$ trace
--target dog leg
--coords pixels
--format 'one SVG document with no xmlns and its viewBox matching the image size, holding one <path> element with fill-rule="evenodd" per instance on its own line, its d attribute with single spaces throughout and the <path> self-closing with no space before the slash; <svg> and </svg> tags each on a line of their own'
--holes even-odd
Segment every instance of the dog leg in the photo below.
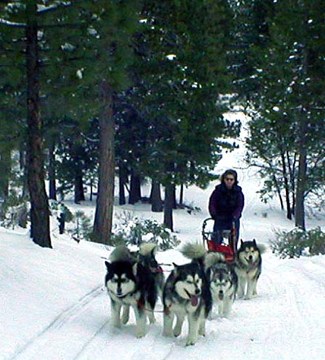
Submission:
<svg viewBox="0 0 325 360">
<path fill-rule="evenodd" d="M 253 297 L 254 285 L 254 280 L 250 279 L 248 279 L 247 286 L 247 292 L 245 298 L 245 300 L 249 300 Z"/>
<path fill-rule="evenodd" d="M 111 300 L 111 311 L 112 323 L 114 327 L 116 327 L 120 328 L 121 326 L 120 314 L 121 308 L 121 304 L 118 303 L 113 300 Z"/>
<path fill-rule="evenodd" d="M 122 324 L 126 324 L 128 322 L 129 318 L 130 306 L 128 305 L 124 305 L 122 309 Z"/>
<path fill-rule="evenodd" d="M 163 317 L 163 335 L 168 337 L 172 337 L 173 335 L 173 326 L 174 314 L 170 312 L 167 315 L 165 310 Z"/>
<path fill-rule="evenodd" d="M 181 332 L 185 317 L 183 314 L 176 314 L 176 319 L 177 319 L 175 327 L 173 332 L 175 337 L 178 337 L 181 333 Z"/>
<path fill-rule="evenodd" d="M 219 299 L 218 301 L 218 315 L 221 316 L 223 315 L 224 309 L 224 300 L 220 301 Z"/>
<path fill-rule="evenodd" d="M 204 336 L 205 336 L 206 331 L 205 330 L 205 325 L 206 321 L 205 319 L 201 319 L 199 327 L 199 332 L 198 330 L 199 335 Z"/>
<path fill-rule="evenodd" d="M 233 301 L 231 297 L 227 298 L 225 298 L 224 301 L 223 307 L 223 311 L 222 315 L 227 318 L 228 318 L 230 314 Z"/>
<path fill-rule="evenodd" d="M 188 335 L 186 343 L 186 346 L 193 345 L 196 343 L 198 335 L 199 325 L 199 319 L 195 318 L 193 314 L 189 314 L 188 316 L 188 320 L 189 326 Z"/>
<path fill-rule="evenodd" d="M 238 278 L 239 282 L 238 287 L 238 293 L 237 291 L 238 298 L 243 298 L 245 294 L 246 286 L 246 279 L 244 277 L 240 277 Z"/>
<path fill-rule="evenodd" d="M 257 283 L 258 279 L 254 279 L 253 294 L 253 296 L 256 296 L 257 294 Z"/>
<path fill-rule="evenodd" d="M 152 307 L 148 304 L 147 306 L 151 309 L 149 310 L 147 310 L 147 314 L 149 319 L 150 324 L 154 324 L 156 321 L 155 315 L 154 314 L 154 310 L 150 308 Z"/>
<path fill-rule="evenodd" d="M 136 305 L 134 308 L 136 320 L 136 337 L 139 338 L 145 336 L 146 332 L 146 314 L 144 310 L 142 309 L 138 309 L 138 307 Z"/>
</svg>

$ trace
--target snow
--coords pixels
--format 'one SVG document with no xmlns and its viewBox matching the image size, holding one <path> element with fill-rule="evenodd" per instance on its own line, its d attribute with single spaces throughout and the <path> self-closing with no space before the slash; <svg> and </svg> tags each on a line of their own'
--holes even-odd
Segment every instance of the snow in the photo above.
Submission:
<svg viewBox="0 0 325 360">
<path fill-rule="evenodd" d="M 81 360 L 124 359 L 140 360 L 186 359 L 293 360 L 325 359 L 325 255 L 295 259 L 279 259 L 268 249 L 263 256 L 263 271 L 258 284 L 258 296 L 250 300 L 236 300 L 229 319 L 219 318 L 215 315 L 207 323 L 206 337 L 200 337 L 195 346 L 185 347 L 187 329 L 185 325 L 180 338 L 166 338 L 162 336 L 162 306 L 160 301 L 157 306 L 156 323 L 148 326 L 148 334 L 140 340 L 134 337 L 135 328 L 134 315 L 128 324 L 119 329 L 113 328 L 110 321 L 110 302 L 103 285 L 105 273 L 104 259 L 108 257 L 112 248 L 84 241 L 77 243 L 66 234 L 59 235 L 56 220 L 52 218 L 52 237 L 53 249 L 44 249 L 34 244 L 29 238 L 26 229 L 0 229 L 0 359 L 35 360 L 64 360 L 77 359 Z M 257 192 L 261 185 L 254 170 L 243 168 L 244 142 L 237 151 L 226 154 L 216 168 L 217 174 L 231 167 L 238 170 L 239 180 L 246 197 L 246 204 L 241 223 L 241 238 L 248 240 L 255 238 L 258 243 L 268 244 L 274 236 L 274 229 L 292 230 L 294 224 L 287 219 L 275 201 L 266 205 L 260 201 Z M 208 217 L 207 204 L 209 196 L 216 184 L 214 183 L 204 190 L 192 186 L 185 191 L 185 201 L 199 207 L 201 211 L 190 214 L 184 210 L 174 210 L 174 223 L 176 235 L 182 242 L 201 241 L 201 229 L 203 220 Z M 148 204 L 115 206 L 115 216 L 126 210 L 139 217 L 155 219 L 162 223 L 162 213 L 152 214 Z M 186 262 L 177 249 L 157 253 L 158 260 L 162 263 L 167 277 L 171 262 L 182 263 Z M 94 203 L 86 202 L 81 205 L 64 202 L 72 211 L 81 210 L 94 215 Z M 314 218 L 307 218 L 308 228 L 319 226 L 325 227 L 325 218 L 322 214 Z M 228 116 L 239 117 L 234 113 Z"/>
</svg>

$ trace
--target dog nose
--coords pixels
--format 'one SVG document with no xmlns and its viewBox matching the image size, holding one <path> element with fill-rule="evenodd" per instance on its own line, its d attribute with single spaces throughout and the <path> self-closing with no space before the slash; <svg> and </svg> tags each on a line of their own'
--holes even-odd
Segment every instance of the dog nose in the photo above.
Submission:
<svg viewBox="0 0 325 360">
<path fill-rule="evenodd" d="M 219 293 L 219 295 L 223 295 L 223 290 L 220 290 Z"/>
<path fill-rule="evenodd" d="M 249 260 L 252 260 L 253 258 L 251 254 L 249 257 Z"/>
<path fill-rule="evenodd" d="M 197 288 L 195 291 L 195 294 L 198 295 L 200 294 L 200 289 Z"/>
</svg>

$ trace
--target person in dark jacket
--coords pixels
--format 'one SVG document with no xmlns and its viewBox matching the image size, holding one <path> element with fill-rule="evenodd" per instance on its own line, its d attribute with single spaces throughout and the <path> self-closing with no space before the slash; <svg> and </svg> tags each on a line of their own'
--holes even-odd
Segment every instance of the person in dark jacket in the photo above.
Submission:
<svg viewBox="0 0 325 360">
<path fill-rule="evenodd" d="M 214 232 L 213 240 L 219 244 L 221 244 L 223 239 L 221 234 L 225 230 L 231 230 L 234 222 L 236 230 L 236 239 L 239 240 L 240 219 L 244 206 L 244 195 L 241 188 L 238 184 L 237 173 L 235 170 L 229 169 L 224 172 L 221 177 L 221 184 L 217 185 L 211 195 L 209 201 L 209 212 L 214 221 L 213 233 Z"/>
</svg>

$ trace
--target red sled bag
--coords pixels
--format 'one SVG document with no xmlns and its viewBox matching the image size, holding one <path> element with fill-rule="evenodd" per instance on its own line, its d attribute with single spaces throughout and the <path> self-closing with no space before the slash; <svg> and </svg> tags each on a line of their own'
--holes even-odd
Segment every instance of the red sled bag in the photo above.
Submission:
<svg viewBox="0 0 325 360">
<path fill-rule="evenodd" d="M 233 261 L 234 257 L 234 252 L 231 246 L 229 245 L 222 244 L 218 244 L 211 240 L 209 240 L 207 241 L 208 249 L 209 251 L 222 253 L 225 257 L 225 260 L 228 261 Z"/>
</svg>

